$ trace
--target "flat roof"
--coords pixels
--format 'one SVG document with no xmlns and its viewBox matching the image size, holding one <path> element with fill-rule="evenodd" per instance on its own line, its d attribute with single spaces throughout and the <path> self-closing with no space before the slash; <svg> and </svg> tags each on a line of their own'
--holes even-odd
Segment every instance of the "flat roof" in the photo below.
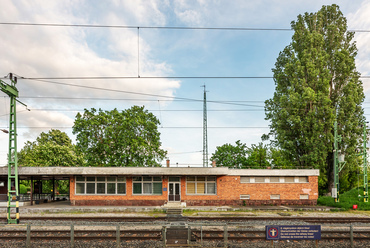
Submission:
<svg viewBox="0 0 370 248">
<path fill-rule="evenodd" d="M 18 175 L 20 180 L 30 179 L 31 175 L 35 180 L 43 179 L 47 180 L 53 178 L 60 180 L 65 180 L 72 176 L 92 176 L 96 175 L 109 176 L 125 175 L 126 176 L 141 176 L 145 175 L 152 176 L 195 176 L 199 175 L 220 176 L 230 175 L 231 176 L 319 176 L 319 170 L 315 169 L 230 169 L 227 167 L 18 167 Z M 8 172 L 7 167 L 0 167 L 0 176 L 7 176 Z"/>
</svg>

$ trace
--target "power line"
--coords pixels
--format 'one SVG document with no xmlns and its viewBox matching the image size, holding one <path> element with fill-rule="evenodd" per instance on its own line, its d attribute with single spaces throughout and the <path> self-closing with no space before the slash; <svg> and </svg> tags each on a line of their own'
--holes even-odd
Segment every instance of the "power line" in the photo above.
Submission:
<svg viewBox="0 0 370 248">
<path fill-rule="evenodd" d="M 146 99 L 126 98 L 105 98 L 85 97 L 68 97 L 48 96 L 23 96 L 19 98 L 25 99 L 24 98 L 29 99 L 27 98 L 34 99 L 52 99 L 73 100 L 89 100 L 110 101 L 151 101 L 155 102 L 162 101 L 186 101 L 188 100 L 174 99 L 160 99 L 162 100 L 154 99 Z M 225 101 L 217 100 L 217 102 L 238 103 L 264 103 L 265 101 L 242 100 Z"/>
<path fill-rule="evenodd" d="M 195 153 L 200 153 L 203 151 L 191 151 L 189 152 L 173 152 L 175 153 L 168 152 L 168 154 L 173 156 L 174 155 L 188 154 Z"/>
<path fill-rule="evenodd" d="M 208 109 L 207 112 L 240 112 L 259 111 L 265 111 L 262 109 Z M 182 109 L 168 109 L 170 110 L 162 109 L 146 109 L 150 112 L 201 112 L 204 110 L 200 110 Z M 83 109 L 30 109 L 33 111 L 42 111 L 61 112 L 80 112 L 85 110 Z"/>
<path fill-rule="evenodd" d="M 214 126 L 216 127 L 209 127 L 207 128 L 216 129 L 253 129 L 266 128 L 270 128 L 267 126 L 263 126 L 257 127 L 259 126 L 251 127 L 242 126 L 228 127 L 223 126 L 225 127 L 220 126 L 218 127 Z M 44 127 L 31 126 L 27 127 L 23 126 L 19 126 L 16 128 L 20 128 L 39 129 L 69 129 L 73 128 L 71 126 L 57 127 L 52 127 L 42 126 Z M 194 127 L 186 126 L 177 126 L 179 127 L 173 126 L 165 126 L 161 127 L 158 127 L 158 129 L 201 129 L 204 127 L 200 127 L 192 126 Z M 1 128 L 6 128 L 4 127 L 0 127 Z"/>
<path fill-rule="evenodd" d="M 32 80 L 44 81 L 42 80 L 107 80 L 130 79 L 184 79 L 273 79 L 273 76 L 143 76 L 137 75 L 139 76 L 82 76 L 60 77 L 29 77 L 17 76 L 21 79 Z M 362 75 L 358 78 L 366 79 L 370 79 L 370 75 Z M 3 77 L 4 80 L 7 77 Z"/>
<path fill-rule="evenodd" d="M 139 76 L 84 76 L 62 77 L 20 77 L 22 76 L 18 77 L 22 79 L 35 80 L 106 80 L 129 79 L 270 79 L 274 78 L 271 76 L 141 76 L 137 75 Z"/>
<path fill-rule="evenodd" d="M 1 22 L 0 25 L 26 26 L 34 26 L 57 27 L 72 27 L 95 28 L 108 28 L 131 29 L 164 29 L 187 30 L 219 30 L 242 31 L 292 31 L 292 28 L 259 28 L 237 27 L 185 27 L 175 26 L 169 27 L 161 26 L 141 26 L 119 25 L 105 25 L 83 24 L 69 24 L 47 23 L 41 23 L 9 22 Z"/>
<path fill-rule="evenodd" d="M 59 82 L 42 80 L 38 79 L 31 79 L 33 80 L 41 82 L 56 84 L 65 86 L 69 86 L 83 88 L 113 92 L 131 94 L 147 96 L 153 97 L 157 97 L 171 99 L 183 100 L 190 101 L 198 102 L 202 102 L 204 101 L 200 99 L 196 99 L 181 97 L 167 96 L 155 94 L 144 93 L 128 91 L 113 89 L 102 88 L 100 87 L 88 86 L 72 84 L 63 83 Z M 231 105 L 245 106 L 254 107 L 263 107 L 263 106 L 244 104 L 235 103 L 231 101 L 228 102 L 226 101 L 221 102 L 217 101 L 211 101 L 213 100 L 207 102 L 210 103 L 226 104 Z M 29 79 L 31 78 L 26 78 Z"/>
<path fill-rule="evenodd" d="M 15 22 L 1 22 L 0 25 L 26 26 L 34 26 L 57 27 L 71 27 L 94 28 L 107 28 L 130 29 L 163 29 L 186 30 L 218 30 L 241 31 L 295 31 L 290 28 L 262 28 L 240 27 L 191 27 L 169 26 L 142 26 L 120 25 L 108 25 L 86 24 L 71 24 L 49 23 L 37 23 Z M 370 30 L 362 29 L 350 29 L 347 31 L 354 32 L 370 32 Z"/>
</svg>

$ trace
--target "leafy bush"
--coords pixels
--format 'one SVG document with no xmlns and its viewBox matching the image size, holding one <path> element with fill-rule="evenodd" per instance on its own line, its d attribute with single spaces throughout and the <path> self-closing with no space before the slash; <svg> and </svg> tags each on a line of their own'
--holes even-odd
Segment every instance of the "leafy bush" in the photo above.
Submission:
<svg viewBox="0 0 370 248">
<path fill-rule="evenodd" d="M 363 202 L 363 190 L 361 189 L 355 188 L 351 190 L 344 193 L 339 196 L 339 202 L 335 202 L 333 197 L 327 196 L 318 197 L 317 204 L 323 206 L 327 206 L 339 208 L 347 210 L 352 209 L 353 205 L 357 205 L 358 206 L 358 210 L 370 210 L 370 203 L 368 202 Z"/>
<path fill-rule="evenodd" d="M 22 184 L 20 184 L 19 187 L 19 193 L 22 194 L 26 194 L 27 192 L 27 186 L 26 186 Z"/>
</svg>

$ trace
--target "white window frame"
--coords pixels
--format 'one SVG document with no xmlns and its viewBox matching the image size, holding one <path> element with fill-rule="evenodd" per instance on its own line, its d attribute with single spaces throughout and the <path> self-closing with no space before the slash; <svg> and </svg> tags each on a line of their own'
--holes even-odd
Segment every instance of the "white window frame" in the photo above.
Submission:
<svg viewBox="0 0 370 248">
<path fill-rule="evenodd" d="M 217 177 L 215 176 L 187 176 L 186 179 L 186 195 L 217 195 Z M 204 182 L 205 184 L 205 191 L 207 191 L 203 194 L 201 194 L 197 193 L 197 183 L 202 183 Z M 195 188 L 194 186 L 195 192 L 196 193 L 188 193 L 188 183 L 195 183 Z M 213 193 L 208 193 L 208 183 L 211 183 L 215 185 L 215 192 Z M 189 177 L 194 177 L 195 179 L 195 181 L 193 181 L 189 180 Z M 206 178 L 205 179 L 203 182 L 203 180 L 199 180 L 197 179 L 202 177 Z M 212 179 L 210 178 L 214 178 L 214 180 Z"/>
<path fill-rule="evenodd" d="M 250 199 L 250 195 L 248 194 L 241 194 L 240 197 L 240 199 L 245 200 L 249 200 Z"/>
<path fill-rule="evenodd" d="M 161 176 L 139 176 L 137 177 L 133 177 L 132 182 L 132 195 L 163 195 L 163 179 Z M 161 183 L 161 193 L 154 193 L 154 186 L 153 188 L 154 183 Z M 141 193 L 134 193 L 134 184 L 140 184 L 141 182 Z M 151 184 L 151 193 L 144 193 L 144 184 Z M 144 181 L 144 177 L 146 178 L 150 177 L 152 179 L 149 181 Z M 161 178 L 160 182 L 159 180 L 154 181 L 154 178 L 156 177 Z M 141 178 L 141 181 L 134 181 L 134 178 Z"/>
<path fill-rule="evenodd" d="M 127 184 L 126 177 L 117 176 L 75 176 L 75 195 L 126 195 L 127 193 Z M 97 184 L 99 183 L 104 183 L 105 185 L 105 193 L 97 193 Z M 94 183 L 95 185 L 94 192 L 96 193 L 87 193 L 87 184 L 90 183 Z M 115 185 L 115 193 L 107 193 L 108 189 L 108 183 L 114 183 Z M 118 189 L 118 184 L 125 184 L 125 193 L 117 193 Z M 84 193 L 77 193 L 77 184 L 84 184 Z M 94 181 L 87 181 L 87 178 L 94 178 Z M 97 177 L 98 178 L 103 178 L 106 180 L 102 181 L 98 181 Z M 113 181 L 108 181 L 108 178 L 115 178 L 115 180 Z M 85 179 L 84 180 L 80 180 L 81 177 Z M 118 179 L 119 178 L 122 180 L 118 181 Z"/>
<path fill-rule="evenodd" d="M 309 199 L 309 195 L 307 194 L 300 194 L 300 200 L 308 200 Z"/>
<path fill-rule="evenodd" d="M 280 194 L 271 194 L 270 196 L 270 200 L 279 200 L 280 198 Z"/>
</svg>

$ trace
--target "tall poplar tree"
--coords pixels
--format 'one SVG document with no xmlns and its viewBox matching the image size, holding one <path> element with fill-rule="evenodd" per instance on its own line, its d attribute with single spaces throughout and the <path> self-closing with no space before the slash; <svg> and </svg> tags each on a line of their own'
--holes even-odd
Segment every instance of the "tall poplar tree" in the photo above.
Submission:
<svg viewBox="0 0 370 248">
<path fill-rule="evenodd" d="M 362 126 L 364 119 L 364 112 L 361 105 L 364 100 L 364 96 L 362 83 L 359 79 L 360 73 L 356 70 L 355 61 L 357 50 L 354 40 L 354 32 L 347 31 L 347 21 L 337 5 L 324 6 L 316 13 L 307 13 L 298 16 L 297 20 L 292 22 L 291 26 L 294 31 L 291 42 L 279 55 L 273 69 L 273 76 L 276 86 L 274 96 L 265 102 L 266 120 L 270 120 L 270 137 L 274 137 L 272 143 L 281 149 L 285 157 L 301 168 L 320 168 L 319 187 L 322 193 L 330 191 L 333 186 L 333 158 L 334 124 L 336 118 L 338 122 L 338 134 L 342 136 L 342 141 L 339 145 L 341 152 L 345 154 L 346 165 L 340 175 L 340 184 L 343 190 L 351 187 L 357 180 L 356 173 L 360 167 L 356 154 L 356 149 L 361 143 Z"/>
</svg>

